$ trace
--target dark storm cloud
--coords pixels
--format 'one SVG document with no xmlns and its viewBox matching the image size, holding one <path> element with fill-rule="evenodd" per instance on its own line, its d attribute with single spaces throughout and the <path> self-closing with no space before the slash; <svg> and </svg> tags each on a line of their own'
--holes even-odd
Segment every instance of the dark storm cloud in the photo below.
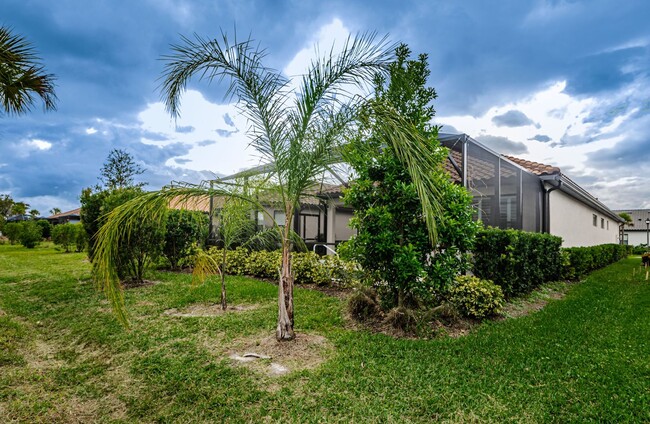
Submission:
<svg viewBox="0 0 650 424">
<path fill-rule="evenodd" d="M 174 178 L 203 178 L 204 173 L 185 170 L 175 159 L 188 153 L 188 146 L 173 144 L 163 148 L 140 143 L 145 134 L 138 129 L 136 115 L 160 97 L 161 56 L 170 53 L 169 45 L 180 42 L 179 34 L 215 37 L 221 28 L 232 34 L 235 22 L 241 36 L 251 34 L 267 52 L 264 64 L 281 70 L 298 50 L 307 46 L 322 26 L 339 17 L 352 32 L 373 30 L 409 44 L 415 54 L 428 53 L 431 70 L 430 85 L 436 88 L 439 97 L 434 104 L 439 116 L 464 115 L 482 116 L 488 109 L 520 99 L 563 79 L 567 81 L 566 93 L 603 101 L 620 89 L 648 90 L 649 52 L 640 40 L 649 40 L 650 3 L 642 0 L 615 2 L 606 0 L 559 2 L 525 2 L 520 0 L 448 2 L 440 0 L 429 2 L 383 0 L 375 3 L 341 0 L 318 2 L 277 1 L 217 2 L 207 0 L 138 2 L 61 0 L 53 2 L 28 0 L 3 2 L 3 24 L 26 36 L 36 47 L 48 71 L 57 75 L 58 112 L 43 114 L 39 109 L 24 117 L 0 117 L 0 165 L 0 191 L 75 198 L 82 187 L 95 184 L 98 171 L 111 148 L 125 148 L 149 169 L 144 177 L 154 186 L 166 184 Z M 189 82 L 188 88 L 198 88 L 210 102 L 223 102 L 225 85 L 196 81 Z M 628 101 L 626 111 L 636 111 L 632 118 L 643 119 L 650 114 L 647 96 L 637 96 Z M 50 150 L 16 150 L 11 147 L 35 138 L 53 143 Z M 494 149 L 504 148 L 515 154 L 525 152 L 526 146 L 501 137 Z M 622 109 L 589 116 L 589 122 L 601 125 L 623 113 Z M 617 152 L 634 161 L 633 154 L 625 148 Z M 596 163 L 607 159 L 603 155 L 589 156 Z M 228 114 L 223 117 L 229 128 L 235 125 Z M 590 141 L 566 138 L 566 144 Z M 85 134 L 90 127 L 98 130 L 94 135 Z M 446 125 L 443 132 L 457 129 Z M 181 134 L 190 128 L 179 128 Z"/>
<path fill-rule="evenodd" d="M 624 171 L 621 175 L 632 176 L 630 175 L 645 176 L 650 175 L 650 138 L 647 137 L 650 132 L 650 115 L 643 119 L 634 123 L 625 129 L 628 136 L 611 147 L 599 150 L 588 154 L 588 163 L 593 167 L 600 170 L 608 169 Z"/>
<path fill-rule="evenodd" d="M 510 110 L 500 115 L 497 115 L 492 118 L 493 123 L 498 126 L 513 127 L 517 127 L 531 125 L 535 123 L 522 112 L 517 110 Z"/>
<path fill-rule="evenodd" d="M 545 143 L 546 143 L 552 140 L 551 139 L 549 136 L 545 135 L 538 134 L 528 140 L 533 140 Z"/>
<path fill-rule="evenodd" d="M 528 148 L 524 143 L 513 141 L 505 137 L 488 135 L 476 136 L 476 140 L 498 153 L 503 154 L 519 154 L 528 153 Z"/>
<path fill-rule="evenodd" d="M 568 78 L 566 91 L 570 94 L 592 94 L 604 91 L 620 89 L 630 82 L 634 81 L 635 77 L 643 75 L 648 69 L 639 69 L 635 71 L 629 71 L 625 69 L 637 63 L 643 62 L 644 57 L 647 65 L 648 48 L 635 47 L 587 56 L 576 61 Z"/>
</svg>

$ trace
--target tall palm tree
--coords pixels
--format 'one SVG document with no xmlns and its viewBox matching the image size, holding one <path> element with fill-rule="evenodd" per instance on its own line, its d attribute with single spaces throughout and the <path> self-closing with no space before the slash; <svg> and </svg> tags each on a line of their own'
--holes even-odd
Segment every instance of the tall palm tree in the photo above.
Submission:
<svg viewBox="0 0 650 424">
<path fill-rule="evenodd" d="M 31 44 L 23 37 L 12 33 L 10 29 L 4 26 L 0 26 L 0 100 L 3 112 L 12 115 L 18 115 L 28 112 L 35 101 L 35 96 L 40 97 L 46 110 L 55 110 L 57 98 L 54 91 L 54 75 L 46 73 Z"/>
<path fill-rule="evenodd" d="M 340 54 L 335 55 L 331 49 L 329 55 L 313 61 L 298 85 L 293 85 L 283 74 L 263 66 L 264 51 L 257 48 L 251 40 L 230 42 L 223 33 L 221 39 L 183 38 L 182 44 L 172 46 L 172 54 L 163 58 L 166 62 L 161 88 L 167 111 L 174 117 L 180 116 L 180 99 L 190 78 L 198 74 L 199 78 L 228 82 L 228 94 L 236 100 L 242 114 L 248 118 L 250 143 L 269 166 L 268 181 L 273 181 L 278 191 L 274 195 L 283 209 L 286 223 L 276 227 L 280 234 L 282 253 L 282 264 L 279 272 L 277 340 L 290 340 L 294 338 L 293 276 L 291 267 L 292 219 L 301 199 L 331 165 L 340 161 L 344 151 L 341 147 L 354 127 L 360 109 L 370 113 L 383 129 L 388 140 L 414 176 L 414 181 L 423 200 L 424 213 L 433 240 L 435 236 L 434 218 L 435 204 L 433 180 L 427 177 L 429 152 L 428 143 L 412 125 L 402 120 L 396 112 L 375 102 L 370 108 L 364 98 L 350 94 L 353 85 L 364 87 L 378 73 L 385 74 L 394 49 L 384 38 L 379 40 L 372 34 L 363 34 L 346 41 Z M 121 295 L 111 263 L 117 239 L 128 235 L 128 223 L 144 218 L 143 211 L 160 220 L 165 202 L 179 196 L 188 201 L 193 196 L 231 194 L 228 186 L 169 189 L 150 193 L 115 210 L 99 233 L 97 276 L 112 300 L 115 310 L 122 316 Z M 254 198 L 246 198 L 257 210 L 265 210 Z"/>
</svg>

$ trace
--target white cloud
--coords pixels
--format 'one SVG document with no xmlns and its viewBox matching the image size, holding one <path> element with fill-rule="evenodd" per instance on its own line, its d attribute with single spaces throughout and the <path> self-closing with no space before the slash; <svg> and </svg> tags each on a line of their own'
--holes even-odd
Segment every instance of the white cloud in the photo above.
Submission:
<svg viewBox="0 0 650 424">
<path fill-rule="evenodd" d="M 586 154 L 606 147 L 610 147 L 619 140 L 616 136 L 605 137 L 597 123 L 584 122 L 598 102 L 593 98 L 577 99 L 563 92 L 567 82 L 561 81 L 552 84 L 546 88 L 527 97 L 510 103 L 493 107 L 480 117 L 466 116 L 438 116 L 436 121 L 453 126 L 475 138 L 486 135 L 505 137 L 511 140 L 524 142 L 528 148 L 528 153 L 518 155 L 523 158 L 553 165 L 585 171 Z M 493 122 L 493 118 L 511 110 L 519 110 L 537 124 L 536 126 L 500 127 Z M 566 146 L 557 145 L 563 138 L 583 141 L 583 143 Z M 538 134 L 544 134 L 551 138 L 551 142 L 541 142 L 533 139 Z M 618 124 L 612 123 L 608 129 L 615 128 Z M 585 138 L 592 142 L 584 144 Z M 600 136 L 596 141 L 592 141 L 596 136 Z"/>
<path fill-rule="evenodd" d="M 90 135 L 94 134 L 98 132 L 94 127 L 88 127 L 90 128 L 86 128 L 85 133 L 86 131 L 86 134 Z"/>
<path fill-rule="evenodd" d="M 351 33 L 339 18 L 334 18 L 330 23 L 320 28 L 320 29 L 312 39 L 306 41 L 306 47 L 299 51 L 283 70 L 284 74 L 290 77 L 300 76 L 306 72 L 312 60 L 328 52 L 332 47 L 335 54 L 341 51 L 344 43 Z"/>
<path fill-rule="evenodd" d="M 179 142 L 191 145 L 190 152 L 186 155 L 169 159 L 165 165 L 185 168 L 197 171 L 209 171 L 220 174 L 231 174 L 256 165 L 260 163 L 260 158 L 253 147 L 249 146 L 250 140 L 247 135 L 248 123 L 238 110 L 235 104 L 219 104 L 209 102 L 199 91 L 189 90 L 182 97 L 181 116 L 175 123 L 164 109 L 164 105 L 160 102 L 150 104 L 138 115 L 141 130 L 157 135 L 149 138 L 145 137 L 141 139 L 142 143 L 161 146 Z M 296 88 L 300 81 L 299 76 L 307 71 L 312 60 L 319 55 L 329 52 L 333 45 L 334 54 L 340 52 L 350 32 L 340 19 L 334 19 L 317 31 L 313 39 L 305 41 L 306 47 L 297 52 L 284 68 L 283 73 L 290 77 L 296 77 L 292 88 Z M 178 131 L 178 128 L 189 128 L 193 131 Z M 314 49 L 314 45 L 320 46 L 321 52 Z M 349 91 L 359 92 L 356 87 Z"/>
<path fill-rule="evenodd" d="M 26 142 L 25 143 L 26 146 L 32 150 L 38 150 L 45 151 L 51 149 L 52 145 L 52 143 L 44 140 L 38 139 L 33 139 Z"/>
<path fill-rule="evenodd" d="M 143 130 L 163 136 L 165 140 L 142 138 L 142 143 L 163 146 L 178 142 L 189 144 L 192 148 L 187 155 L 177 158 L 189 160 L 182 167 L 197 171 L 207 170 L 215 173 L 228 174 L 256 165 L 254 149 L 248 147 L 249 141 L 246 135 L 247 121 L 241 115 L 234 104 L 217 104 L 209 102 L 199 91 L 189 90 L 184 94 L 182 101 L 182 115 L 175 123 L 164 109 L 164 105 L 160 102 L 151 104 L 138 115 Z M 177 132 L 176 127 L 194 127 L 192 132 Z M 168 160 L 166 166 L 179 166 L 173 159 Z M 207 140 L 216 142 L 211 144 L 206 143 Z M 230 119 L 236 128 L 230 125 Z"/>
</svg>

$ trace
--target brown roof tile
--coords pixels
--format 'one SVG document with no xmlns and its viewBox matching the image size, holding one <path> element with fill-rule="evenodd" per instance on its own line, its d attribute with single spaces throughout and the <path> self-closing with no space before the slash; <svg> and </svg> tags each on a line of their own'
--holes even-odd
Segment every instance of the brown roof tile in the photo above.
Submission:
<svg viewBox="0 0 650 424">
<path fill-rule="evenodd" d="M 560 168 L 554 166 L 548 165 L 511 156 L 504 155 L 504 157 L 524 168 L 528 170 L 534 174 L 539 176 L 546 175 L 557 174 L 561 173 Z"/>
</svg>

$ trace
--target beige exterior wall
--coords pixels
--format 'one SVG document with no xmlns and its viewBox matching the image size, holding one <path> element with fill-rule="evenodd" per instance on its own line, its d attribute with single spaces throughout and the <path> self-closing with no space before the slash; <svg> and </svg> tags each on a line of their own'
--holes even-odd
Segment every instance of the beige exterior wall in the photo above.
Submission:
<svg viewBox="0 0 650 424">
<path fill-rule="evenodd" d="M 563 238 L 563 247 L 588 246 L 610 243 L 619 243 L 619 228 L 617 222 L 567 195 L 558 189 L 550 193 L 550 233 Z M 596 224 L 594 227 L 594 214 L 596 218 Z"/>
</svg>

